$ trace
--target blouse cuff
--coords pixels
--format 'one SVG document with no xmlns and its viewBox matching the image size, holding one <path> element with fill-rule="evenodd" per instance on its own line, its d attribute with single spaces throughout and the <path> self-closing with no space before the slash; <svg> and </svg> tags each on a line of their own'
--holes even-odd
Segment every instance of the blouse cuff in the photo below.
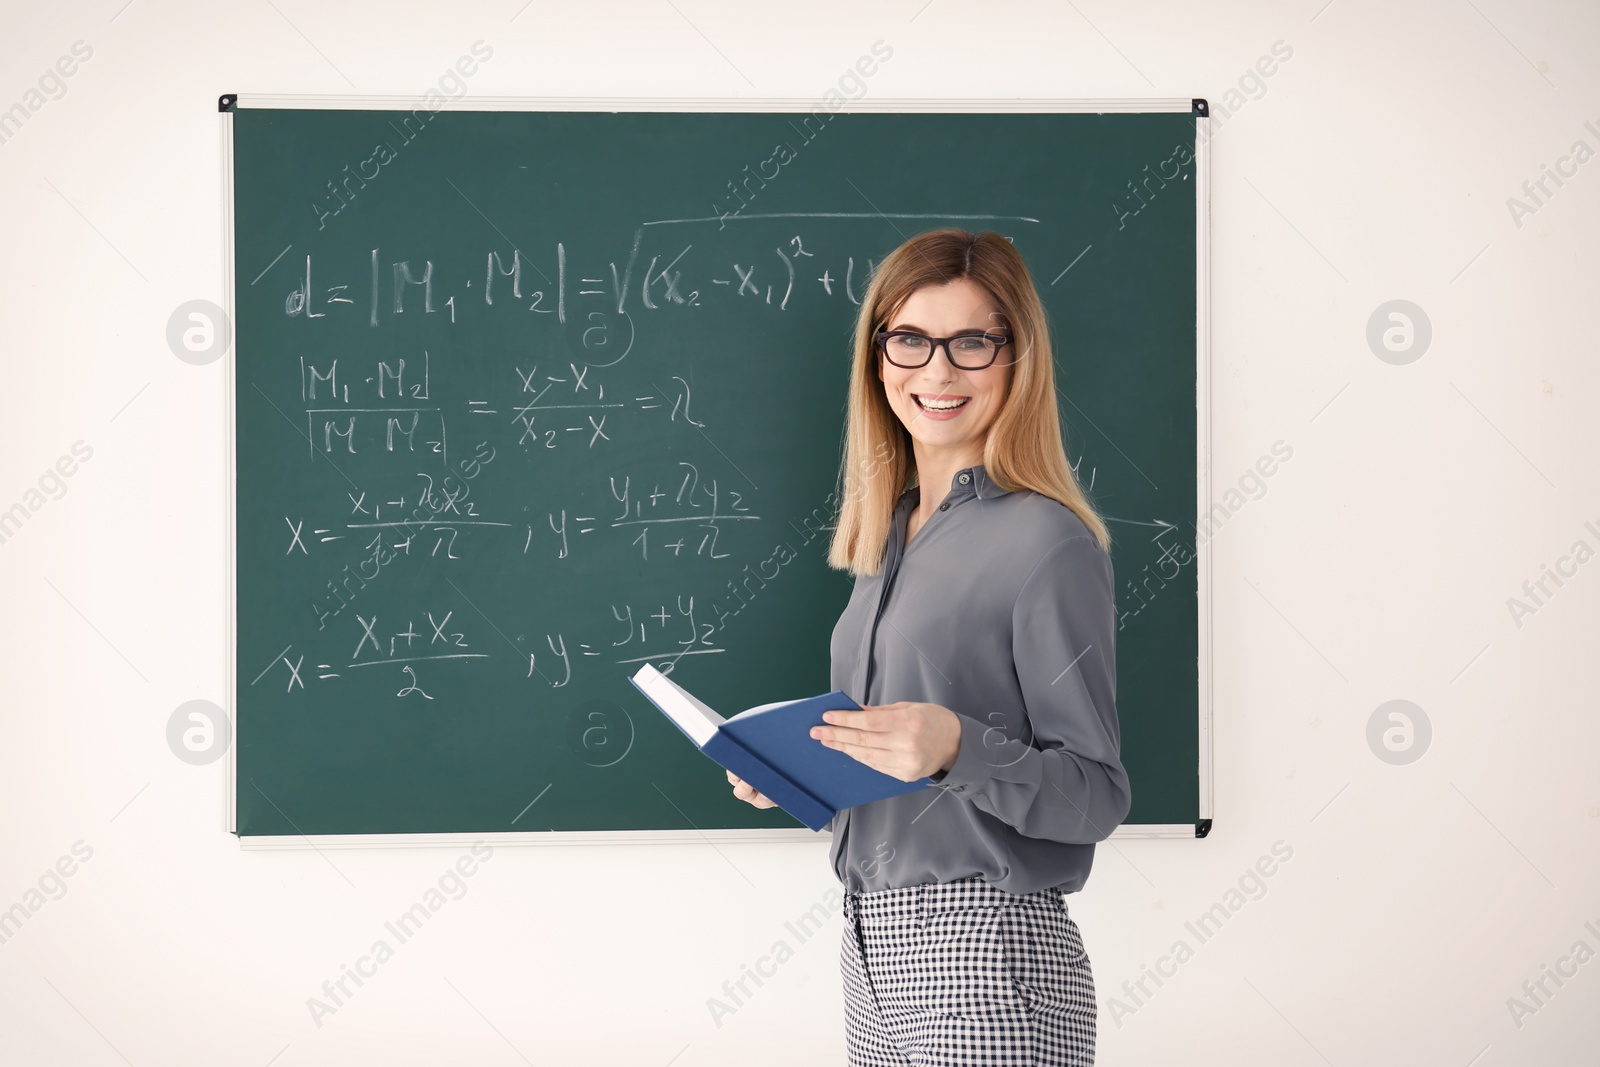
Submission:
<svg viewBox="0 0 1600 1067">
<path fill-rule="evenodd" d="M 928 777 L 933 784 L 957 794 L 979 790 L 992 779 L 995 766 L 992 757 L 984 748 L 984 735 L 987 728 L 976 720 L 957 712 L 961 730 L 957 757 L 949 770 L 936 772 Z"/>
</svg>

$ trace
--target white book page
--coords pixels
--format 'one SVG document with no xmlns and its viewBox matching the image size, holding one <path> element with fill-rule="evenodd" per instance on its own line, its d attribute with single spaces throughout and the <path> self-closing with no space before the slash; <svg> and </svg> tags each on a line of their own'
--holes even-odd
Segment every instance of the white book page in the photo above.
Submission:
<svg viewBox="0 0 1600 1067">
<path fill-rule="evenodd" d="M 748 717 L 788 705 L 797 702 L 792 700 L 784 700 L 758 706 L 749 709 L 734 716 L 735 719 Z"/>
<path fill-rule="evenodd" d="M 633 678 L 698 746 L 703 746 L 726 720 L 651 665 L 645 664 Z"/>
</svg>

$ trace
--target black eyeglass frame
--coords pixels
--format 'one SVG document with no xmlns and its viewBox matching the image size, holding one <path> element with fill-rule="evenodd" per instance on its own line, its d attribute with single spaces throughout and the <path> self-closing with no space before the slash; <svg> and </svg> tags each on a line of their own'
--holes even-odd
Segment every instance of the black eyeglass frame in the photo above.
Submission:
<svg viewBox="0 0 1600 1067">
<path fill-rule="evenodd" d="M 962 331 L 948 337 L 937 338 L 912 330 L 892 330 L 879 329 L 874 337 L 874 344 L 890 363 L 903 369 L 918 369 L 928 364 L 939 347 L 944 346 L 947 360 L 957 369 L 968 370 L 988 369 L 997 360 L 1001 349 L 1011 343 L 1008 333 L 1002 329 Z M 984 337 L 995 343 L 995 348 L 989 362 L 980 367 L 963 366 L 954 360 L 949 344 L 953 341 L 964 337 Z M 900 363 L 888 355 L 887 347 L 888 339 L 895 336 L 911 336 L 920 337 L 930 342 L 926 359 L 915 365 Z"/>
</svg>

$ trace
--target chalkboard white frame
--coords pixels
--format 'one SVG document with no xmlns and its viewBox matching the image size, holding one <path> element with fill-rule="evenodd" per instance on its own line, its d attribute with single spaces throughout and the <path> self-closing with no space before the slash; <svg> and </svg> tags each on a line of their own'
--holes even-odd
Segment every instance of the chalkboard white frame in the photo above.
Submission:
<svg viewBox="0 0 1600 1067">
<path fill-rule="evenodd" d="M 675 830 L 248 836 L 237 835 L 236 695 L 237 683 L 235 481 L 235 343 L 225 355 L 227 482 L 227 700 L 230 744 L 223 781 L 223 829 L 237 837 L 241 848 L 255 850 L 390 847 L 460 847 L 463 841 L 484 840 L 496 845 L 556 844 L 764 843 L 782 841 L 829 841 L 832 835 L 803 828 Z M 1196 279 L 1196 515 L 1206 515 L 1211 503 L 1211 432 L 1209 274 L 1209 145 L 1211 130 L 1209 110 L 1190 98 L 1041 99 L 862 99 L 848 102 L 838 110 L 889 113 L 941 112 L 1006 113 L 1195 113 Z M 1214 813 L 1212 654 L 1212 559 L 1208 539 L 1196 539 L 1198 670 L 1198 824 L 1123 824 L 1112 833 L 1111 839 L 1194 838 L 1208 834 Z M 424 105 L 419 99 L 395 96 L 259 94 L 227 95 L 220 99 L 224 310 L 231 324 L 235 316 L 233 185 L 233 109 L 359 109 L 409 111 Z M 470 97 L 470 107 L 456 107 L 448 100 L 440 110 L 503 111 L 663 111 L 809 113 L 823 105 L 819 101 L 790 98 L 602 98 Z"/>
</svg>

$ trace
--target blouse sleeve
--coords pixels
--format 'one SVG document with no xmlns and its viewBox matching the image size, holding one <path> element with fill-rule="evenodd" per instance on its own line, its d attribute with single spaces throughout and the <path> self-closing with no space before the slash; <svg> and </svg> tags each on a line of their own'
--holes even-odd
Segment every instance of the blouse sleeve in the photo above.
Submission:
<svg viewBox="0 0 1600 1067">
<path fill-rule="evenodd" d="M 1120 731 L 1115 705 L 1115 610 L 1111 559 L 1092 537 L 1080 536 L 1060 542 L 1046 553 L 1022 585 L 1012 611 L 1012 653 L 1033 741 L 1006 738 L 999 728 L 962 714 L 959 754 L 949 771 L 930 776 L 936 786 L 951 790 L 1028 837 L 1077 844 L 1104 841 L 1129 813 L 1132 795 L 1129 778 L 1120 760 Z"/>
</svg>

